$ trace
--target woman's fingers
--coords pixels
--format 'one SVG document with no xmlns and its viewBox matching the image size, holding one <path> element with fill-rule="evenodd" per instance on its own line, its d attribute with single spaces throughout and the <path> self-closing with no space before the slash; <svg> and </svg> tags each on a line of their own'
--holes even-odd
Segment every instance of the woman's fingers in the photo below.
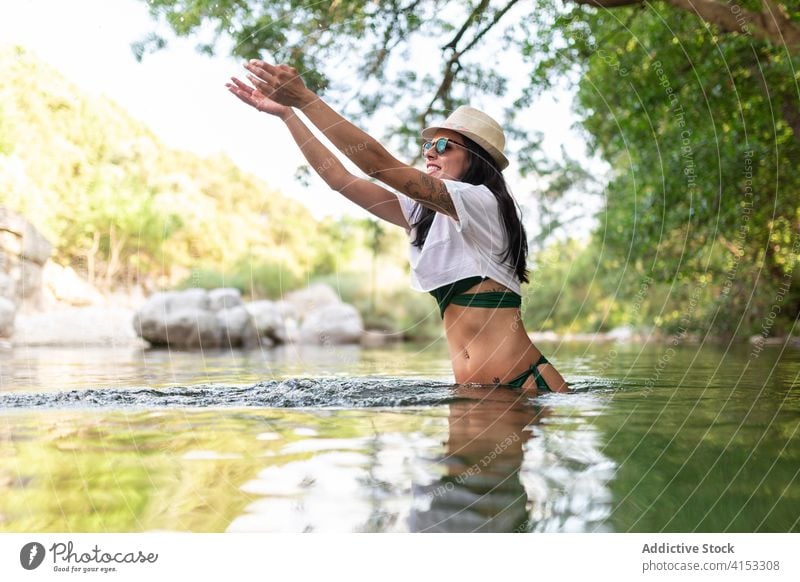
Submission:
<svg viewBox="0 0 800 582">
<path fill-rule="evenodd" d="M 249 97 L 252 100 L 254 96 L 255 89 L 254 89 L 242 81 L 235 77 L 231 77 L 231 81 L 226 84 L 230 91 L 240 97 L 245 96 Z"/>
<path fill-rule="evenodd" d="M 226 86 L 230 92 L 243 102 L 246 104 L 258 109 L 258 104 L 254 98 L 252 93 L 252 89 L 248 91 L 237 86 L 231 83 L 227 83 Z"/>
<path fill-rule="evenodd" d="M 299 106 L 306 92 L 306 87 L 295 69 L 287 65 L 273 65 L 259 60 L 254 59 L 243 64 L 247 72 L 247 79 L 255 88 L 257 92 L 283 106 Z"/>
<path fill-rule="evenodd" d="M 231 77 L 231 81 L 235 86 L 243 91 L 252 92 L 253 90 L 251 87 L 242 81 L 235 77 Z"/>
<path fill-rule="evenodd" d="M 270 64 L 264 61 L 259 60 L 255 59 L 252 59 L 247 63 L 254 68 L 259 69 L 263 71 L 269 75 L 276 75 L 279 71 L 279 67 Z"/>
<path fill-rule="evenodd" d="M 270 83 L 274 82 L 274 67 L 271 67 L 272 70 L 266 68 L 266 67 L 251 62 L 246 64 L 245 63 L 245 68 L 252 74 L 256 76 L 266 82 Z"/>
<path fill-rule="evenodd" d="M 263 61 L 252 60 L 245 64 L 245 68 L 252 74 L 275 90 L 280 88 L 298 76 L 295 69 L 287 65 L 272 65 Z"/>
<path fill-rule="evenodd" d="M 257 90 L 268 96 L 274 91 L 270 84 L 258 77 L 249 73 L 247 76 L 251 83 L 255 86 Z"/>
</svg>

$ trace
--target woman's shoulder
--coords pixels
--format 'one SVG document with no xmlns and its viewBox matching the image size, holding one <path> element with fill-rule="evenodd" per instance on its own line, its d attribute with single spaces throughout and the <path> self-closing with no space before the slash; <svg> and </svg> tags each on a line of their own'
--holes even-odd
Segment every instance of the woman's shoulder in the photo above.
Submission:
<svg viewBox="0 0 800 582">
<path fill-rule="evenodd" d="M 473 206 L 477 205 L 484 208 L 486 204 L 496 204 L 496 197 L 492 191 L 484 184 L 473 184 L 465 182 L 443 180 L 451 197 L 456 205 L 460 202 L 468 206 Z"/>
<path fill-rule="evenodd" d="M 442 181 L 449 190 L 470 191 L 485 193 L 491 194 L 491 190 L 484 184 L 472 184 L 472 183 L 446 179 L 442 179 Z"/>
</svg>

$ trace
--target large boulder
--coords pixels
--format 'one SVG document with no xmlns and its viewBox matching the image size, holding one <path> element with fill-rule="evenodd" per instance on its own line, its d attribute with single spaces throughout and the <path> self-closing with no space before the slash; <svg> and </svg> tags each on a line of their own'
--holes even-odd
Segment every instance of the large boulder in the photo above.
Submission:
<svg viewBox="0 0 800 582">
<path fill-rule="evenodd" d="M 10 338 L 14 331 L 14 324 L 16 313 L 16 306 L 12 301 L 4 297 L 0 297 L 0 338 Z"/>
<path fill-rule="evenodd" d="M 155 346 L 165 346 L 176 349 L 210 349 L 222 347 L 252 347 L 257 345 L 257 332 L 251 316 L 241 304 L 240 294 L 227 289 L 219 289 L 209 292 L 202 289 L 188 289 L 190 290 L 155 293 L 136 312 L 133 323 L 135 331 L 145 340 Z"/>
<path fill-rule="evenodd" d="M 162 335 L 153 338 L 141 336 L 152 344 L 184 349 L 219 348 L 222 344 L 222 329 L 216 315 L 210 311 L 189 308 L 168 312 L 163 319 L 163 324 L 160 330 Z"/>
<path fill-rule="evenodd" d="M 10 300 L 15 304 L 18 300 L 15 281 L 10 276 L 4 272 L 0 271 L 0 297 Z"/>
<path fill-rule="evenodd" d="M 302 319 L 308 314 L 315 310 L 331 305 L 341 304 L 341 300 L 333 288 L 325 284 L 317 283 L 309 286 L 303 289 L 291 292 L 286 295 L 284 300 L 291 306 L 296 314 Z"/>
<path fill-rule="evenodd" d="M 23 309 L 41 309 L 42 291 L 42 267 L 51 254 L 52 246 L 32 225 L 21 216 L 6 208 L 0 207 L 0 272 L 14 281 L 13 291 L 9 289 L 7 281 L 2 282 L 3 296 L 11 300 Z"/>
<path fill-rule="evenodd" d="M 241 296 L 241 292 L 235 288 L 217 288 L 208 292 L 208 305 L 211 310 L 217 312 L 223 309 L 227 309 L 242 306 L 243 302 Z"/>
<path fill-rule="evenodd" d="M 278 339 L 284 335 L 285 322 L 283 318 L 276 307 L 275 302 L 267 300 L 260 300 L 248 303 L 244 306 L 250 314 L 254 321 L 258 334 L 262 336 Z"/>
<path fill-rule="evenodd" d="M 43 266 L 28 260 L 23 260 L 18 264 L 17 294 L 34 309 L 41 309 L 41 304 L 43 284 L 42 271 L 43 273 Z"/>
<path fill-rule="evenodd" d="M 22 259 L 41 265 L 49 258 L 52 252 L 52 244 L 32 225 L 20 215 L 4 207 L 0 207 L 0 230 L 3 234 L 0 238 L 0 247 Z"/>
<path fill-rule="evenodd" d="M 298 339 L 298 327 L 294 313 L 294 309 L 286 302 L 275 302 L 267 300 L 261 300 L 248 303 L 244 306 L 252 316 L 259 336 L 268 339 L 274 344 L 281 344 L 293 342 Z"/>
<path fill-rule="evenodd" d="M 218 322 L 221 327 L 223 345 L 232 347 L 239 346 L 246 348 L 252 348 L 258 346 L 259 335 L 257 331 L 256 326 L 250 313 L 243 305 L 240 305 L 229 308 L 220 309 L 216 314 Z"/>
<path fill-rule="evenodd" d="M 275 302 L 274 306 L 277 311 L 284 320 L 291 320 L 298 321 L 301 319 L 294 305 L 285 300 L 280 300 Z"/>
<path fill-rule="evenodd" d="M 359 342 L 364 331 L 363 323 L 357 310 L 351 305 L 343 303 L 335 303 L 312 311 L 306 315 L 300 328 L 301 341 L 305 343 L 312 343 L 328 345 L 333 344 L 354 343 Z"/>
</svg>

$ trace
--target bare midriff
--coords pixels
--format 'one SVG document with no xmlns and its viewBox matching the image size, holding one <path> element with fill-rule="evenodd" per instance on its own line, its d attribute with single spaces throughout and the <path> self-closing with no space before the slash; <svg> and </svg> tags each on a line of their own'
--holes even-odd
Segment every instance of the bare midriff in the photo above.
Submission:
<svg viewBox="0 0 800 582">
<path fill-rule="evenodd" d="M 450 304 L 444 312 L 444 324 L 456 383 L 500 384 L 507 383 L 529 369 L 542 355 L 530 339 L 523 325 L 519 308 L 489 308 L 467 307 Z M 488 278 L 464 293 L 474 293 L 494 291 L 511 291 L 504 286 Z M 567 389 L 563 379 L 550 365 L 546 365 L 550 370 L 542 372 L 553 390 Z M 534 383 L 531 376 L 523 387 L 527 388 Z"/>
</svg>

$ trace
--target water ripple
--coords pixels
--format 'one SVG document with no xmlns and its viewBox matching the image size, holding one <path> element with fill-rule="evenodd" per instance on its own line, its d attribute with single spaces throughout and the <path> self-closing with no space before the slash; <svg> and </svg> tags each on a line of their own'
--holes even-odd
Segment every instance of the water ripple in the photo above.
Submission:
<svg viewBox="0 0 800 582">
<path fill-rule="evenodd" d="M 367 408 L 380 407 L 431 406 L 451 403 L 465 399 L 481 399 L 483 393 L 479 391 L 468 396 L 457 390 L 460 385 L 416 379 L 360 377 L 356 378 L 298 378 L 262 382 L 246 386 L 214 384 L 160 388 L 147 387 L 82 389 L 62 391 L 0 393 L 0 409 L 129 408 L 163 408 L 254 407 L 289 408 Z M 605 384 L 592 378 L 570 384 L 574 393 L 602 392 Z M 487 396 L 495 387 L 485 386 Z M 546 400 L 560 395 L 544 395 Z M 515 390 L 503 386 L 500 390 Z"/>
<path fill-rule="evenodd" d="M 416 380 L 359 378 L 355 379 L 313 379 L 303 378 L 278 381 L 267 381 L 248 386 L 212 385 L 185 386 L 165 388 L 112 388 L 73 390 L 60 392 L 16 393 L 0 394 L 0 409 L 39 408 L 96 408 L 255 407 L 293 408 L 314 407 L 356 408 L 371 407 L 394 407 L 443 404 L 453 400 L 452 384 Z"/>
</svg>

